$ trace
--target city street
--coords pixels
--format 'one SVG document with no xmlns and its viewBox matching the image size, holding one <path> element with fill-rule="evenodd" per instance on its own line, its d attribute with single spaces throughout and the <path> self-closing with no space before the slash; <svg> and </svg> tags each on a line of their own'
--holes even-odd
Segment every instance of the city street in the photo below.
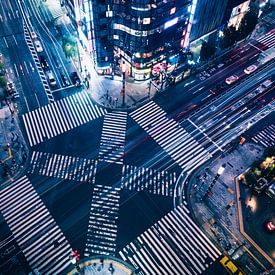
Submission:
<svg viewBox="0 0 275 275">
<path fill-rule="evenodd" d="M 222 250 L 192 217 L 188 203 L 189 189 L 181 179 L 188 176 L 208 162 L 226 153 L 244 132 L 249 133 L 249 129 L 272 114 L 275 110 L 274 91 L 274 60 L 261 64 L 258 56 L 265 50 L 274 47 L 275 37 L 274 29 L 269 30 L 260 37 L 242 42 L 237 48 L 218 58 L 204 73 L 198 72 L 176 86 L 172 86 L 134 108 L 106 108 L 104 99 L 96 101 L 92 78 L 90 88 L 75 86 L 70 74 L 78 69 L 72 59 L 66 58 L 58 31 L 39 1 L 1 1 L 0 48 L 7 61 L 9 76 L 20 96 L 17 105 L 16 116 L 29 151 L 27 160 L 20 176 L 1 184 L 0 199 L 0 269 L 5 275 L 20 270 L 38 272 L 34 274 L 61 274 L 71 264 L 68 257 L 72 249 L 78 249 L 82 258 L 97 255 L 113 256 L 127 262 L 140 274 L 212 274 L 213 270 L 219 270 L 218 263 L 223 254 Z M 257 70 L 248 74 L 243 71 L 253 64 L 257 64 Z M 235 74 L 238 78 L 234 83 L 226 84 L 226 79 Z M 268 143 L 256 135 L 254 143 Z M 41 42 L 42 51 L 37 50 L 36 42 Z M 42 64 L 43 57 L 47 62 L 47 68 Z M 64 84 L 64 75 L 68 82 Z"/>
</svg>

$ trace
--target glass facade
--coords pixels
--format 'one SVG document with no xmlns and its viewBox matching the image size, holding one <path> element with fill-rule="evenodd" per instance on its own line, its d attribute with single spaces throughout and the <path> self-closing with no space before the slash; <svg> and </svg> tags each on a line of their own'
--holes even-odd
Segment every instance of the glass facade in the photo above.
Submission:
<svg viewBox="0 0 275 275">
<path fill-rule="evenodd" d="M 185 40 L 189 21 L 190 9 L 192 1 L 176 0 L 114 0 L 113 37 L 114 48 L 117 55 L 121 55 L 132 68 L 132 74 L 136 80 L 146 79 L 150 76 L 151 68 L 156 64 L 167 60 L 169 57 L 182 50 L 183 41 Z"/>
<path fill-rule="evenodd" d="M 87 50 L 93 54 L 96 70 L 100 73 L 111 73 L 115 67 L 114 56 L 125 61 L 135 79 L 140 80 L 149 78 L 153 66 L 158 63 L 164 62 L 168 62 L 169 57 L 173 56 L 180 51 L 185 50 L 189 43 L 189 38 L 191 26 L 192 12 L 194 16 L 196 0 L 191 1 L 189 0 L 73 0 L 75 8 L 75 18 L 77 22 L 80 38 Z"/>
</svg>

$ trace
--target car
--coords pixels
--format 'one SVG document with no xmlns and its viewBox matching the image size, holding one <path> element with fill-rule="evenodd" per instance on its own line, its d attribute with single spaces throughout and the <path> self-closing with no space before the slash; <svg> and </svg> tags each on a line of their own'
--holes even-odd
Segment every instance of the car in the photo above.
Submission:
<svg viewBox="0 0 275 275">
<path fill-rule="evenodd" d="M 81 81 L 77 73 L 78 72 L 72 72 L 71 74 L 71 78 L 72 82 L 76 87 L 80 87 L 81 85 Z"/>
<path fill-rule="evenodd" d="M 40 41 L 39 40 L 35 40 L 34 44 L 35 48 L 38 53 L 43 52 L 43 49 Z"/>
<path fill-rule="evenodd" d="M 268 196 L 272 198 L 275 198 L 275 182 L 273 182 L 267 189 L 266 191 L 265 191 Z"/>
<path fill-rule="evenodd" d="M 216 66 L 219 68 L 220 68 L 224 66 L 224 65 L 225 64 L 221 63 Z"/>
<path fill-rule="evenodd" d="M 14 83 L 12 82 L 7 82 L 7 90 L 10 92 L 14 90 L 15 88 L 14 87 Z"/>
<path fill-rule="evenodd" d="M 46 59 L 45 56 L 40 56 L 40 63 L 43 69 L 48 69 L 48 67 L 49 67 Z"/>
<path fill-rule="evenodd" d="M 37 35 L 34 31 L 32 32 L 31 33 L 31 38 L 33 39 L 37 39 Z"/>
<path fill-rule="evenodd" d="M 60 75 L 62 82 L 62 86 L 69 86 L 70 84 L 70 83 L 65 73 L 62 71 L 60 74 Z"/>
<path fill-rule="evenodd" d="M 233 83 L 234 82 L 240 78 L 236 75 L 233 75 L 231 76 L 227 78 L 226 78 L 225 82 L 229 85 Z"/>
<path fill-rule="evenodd" d="M 272 81 L 270 79 L 266 79 L 268 80 L 265 80 L 262 84 L 263 87 L 267 88 L 271 86 L 272 85 Z"/>
<path fill-rule="evenodd" d="M 245 73 L 248 74 L 252 73 L 254 71 L 258 68 L 256 65 L 252 65 L 250 66 L 245 69 L 244 70 Z"/>
<path fill-rule="evenodd" d="M 275 230 L 275 225 L 272 220 L 270 220 L 265 223 L 265 227 L 268 232 L 274 232 Z"/>
<path fill-rule="evenodd" d="M 49 81 L 50 86 L 55 86 L 56 85 L 56 81 L 53 75 L 52 70 L 51 72 L 50 70 L 46 72 L 47 77 L 48 79 L 48 83 Z"/>
<path fill-rule="evenodd" d="M 15 93 L 14 92 L 12 96 L 13 98 L 14 99 L 15 99 L 19 98 L 19 94 L 20 93 L 16 92 Z"/>
</svg>

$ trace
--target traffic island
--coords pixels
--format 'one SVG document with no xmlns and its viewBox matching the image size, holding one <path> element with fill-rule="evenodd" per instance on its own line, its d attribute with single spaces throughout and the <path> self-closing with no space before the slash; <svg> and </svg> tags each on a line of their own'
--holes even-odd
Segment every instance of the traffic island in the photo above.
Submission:
<svg viewBox="0 0 275 275">
<path fill-rule="evenodd" d="M 72 275 L 77 274 L 83 274 L 90 275 L 88 274 L 94 275 L 98 274 L 98 275 L 102 274 L 119 275 L 127 275 L 134 274 L 135 271 L 136 270 L 127 263 L 121 260 L 114 257 L 108 256 L 94 256 L 92 257 L 88 257 L 78 261 L 76 263 L 72 263 L 72 265 L 65 270 L 64 274 Z"/>
<path fill-rule="evenodd" d="M 268 223 L 274 221 L 275 217 L 274 211 L 275 207 L 275 201 L 264 193 L 259 194 L 255 193 L 251 193 L 251 190 L 244 185 L 240 183 L 238 179 L 235 180 L 236 188 L 236 195 L 238 199 L 238 217 L 240 229 L 241 233 L 246 239 L 265 259 L 270 264 L 272 268 L 275 268 L 275 242 L 274 233 L 275 231 L 268 227 Z"/>
<path fill-rule="evenodd" d="M 271 259 L 271 253 L 274 258 L 274 243 L 269 243 L 267 247 L 262 248 L 263 254 L 257 249 L 261 244 L 265 244 L 271 236 L 264 232 L 264 220 L 269 216 L 275 204 L 269 205 L 265 197 L 260 198 L 261 206 L 258 206 L 258 213 L 253 216 L 249 214 L 247 219 L 247 213 L 250 210 L 246 206 L 250 196 L 249 191 L 244 189 L 245 191 L 236 185 L 235 179 L 250 167 L 255 160 L 261 159 L 264 152 L 263 147 L 248 142 L 238 146 L 231 152 L 224 153 L 211 162 L 207 163 L 193 174 L 189 181 L 187 195 L 188 193 L 187 202 L 194 218 L 204 229 L 224 254 L 229 256 L 231 260 L 247 274 L 259 274 L 274 268 L 272 261 L 268 261 L 266 255 Z M 255 235 L 254 240 L 249 236 Z M 262 235 L 264 238 L 258 243 Z M 248 220 L 243 221 L 243 217 Z"/>
</svg>

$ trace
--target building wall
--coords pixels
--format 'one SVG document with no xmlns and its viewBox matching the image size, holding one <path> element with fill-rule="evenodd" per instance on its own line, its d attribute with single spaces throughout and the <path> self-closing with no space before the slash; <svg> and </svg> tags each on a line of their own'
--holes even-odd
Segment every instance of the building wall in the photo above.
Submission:
<svg viewBox="0 0 275 275">
<path fill-rule="evenodd" d="M 186 35 L 192 1 L 178 0 L 171 1 L 153 0 L 114 0 L 114 6 L 113 35 L 115 50 L 121 54 L 128 62 L 132 64 L 134 72 L 142 74 L 148 74 L 152 65 L 162 60 L 166 59 L 169 54 L 173 54 L 182 49 Z"/>
<path fill-rule="evenodd" d="M 193 22 L 190 36 L 190 40 L 191 42 L 199 38 L 204 35 L 209 33 L 221 26 L 224 18 L 224 16 L 226 9 L 229 0 L 214 0 L 208 1 L 202 0 L 198 0 Z"/>
</svg>

